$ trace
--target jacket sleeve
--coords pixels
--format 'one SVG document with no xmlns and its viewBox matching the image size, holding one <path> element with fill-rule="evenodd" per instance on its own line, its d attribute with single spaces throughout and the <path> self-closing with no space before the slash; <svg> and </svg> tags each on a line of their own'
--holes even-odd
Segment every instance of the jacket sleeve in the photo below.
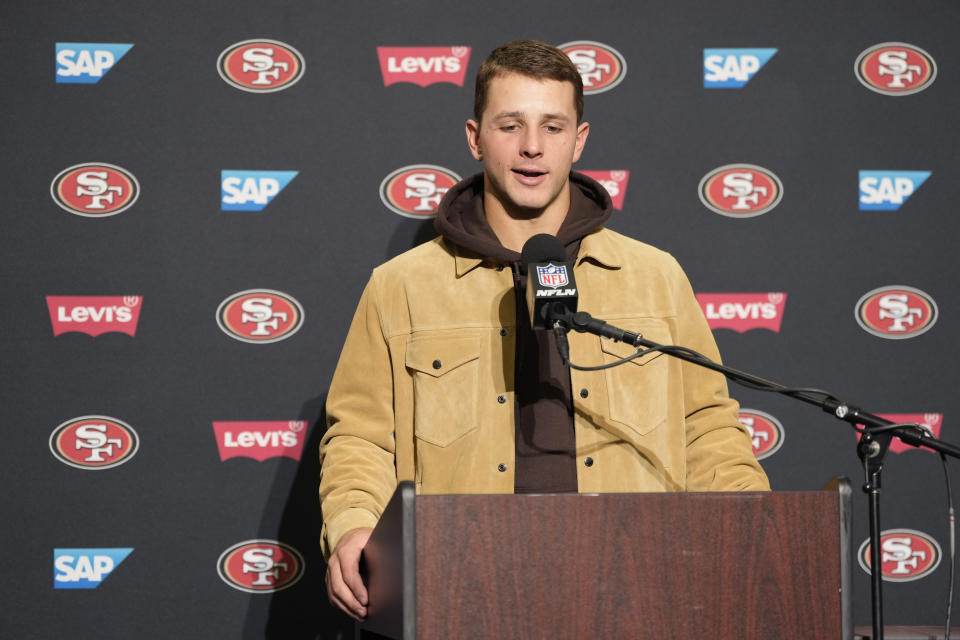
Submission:
<svg viewBox="0 0 960 640">
<path fill-rule="evenodd" d="M 681 366 L 683 383 L 686 447 L 686 491 L 765 491 L 770 489 L 768 478 L 754 455 L 749 434 L 739 420 L 739 404 L 728 395 L 726 378 L 718 372 L 684 361 Z M 696 300 L 689 282 L 677 264 L 677 274 L 675 280 L 678 343 L 694 350 L 719 363 L 720 355 L 711 331 Z"/>
<path fill-rule="evenodd" d="M 397 484 L 395 454 L 392 369 L 387 339 L 382 329 L 375 274 L 366 286 L 353 319 L 333 377 L 326 404 L 327 428 L 319 447 L 321 466 L 319 494 L 323 519 L 321 547 L 327 559 L 343 534 L 354 528 L 375 526 Z"/>
</svg>

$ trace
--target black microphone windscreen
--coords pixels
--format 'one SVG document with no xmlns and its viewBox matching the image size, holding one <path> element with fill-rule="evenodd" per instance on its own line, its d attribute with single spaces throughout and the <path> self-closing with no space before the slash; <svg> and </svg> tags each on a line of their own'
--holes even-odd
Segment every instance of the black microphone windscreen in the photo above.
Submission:
<svg viewBox="0 0 960 640">
<path fill-rule="evenodd" d="M 527 264 L 554 261 L 565 262 L 567 258 L 565 249 L 562 244 L 555 236 L 548 234 L 537 234 L 528 239 L 522 248 L 521 257 L 521 261 Z"/>
</svg>

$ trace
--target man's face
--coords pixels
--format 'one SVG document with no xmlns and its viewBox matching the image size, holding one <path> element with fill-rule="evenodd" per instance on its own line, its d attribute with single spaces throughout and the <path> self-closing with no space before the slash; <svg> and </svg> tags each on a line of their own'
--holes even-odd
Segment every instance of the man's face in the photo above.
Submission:
<svg viewBox="0 0 960 640">
<path fill-rule="evenodd" d="M 489 86 L 487 102 L 480 124 L 470 119 L 466 126 L 468 142 L 474 157 L 483 163 L 487 193 L 492 194 L 510 216 L 522 218 L 534 218 L 551 206 L 567 206 L 568 181 L 571 165 L 579 159 L 589 131 L 589 124 L 581 123 L 578 127 L 572 83 L 553 80 L 541 80 L 514 73 L 493 78 Z"/>
</svg>

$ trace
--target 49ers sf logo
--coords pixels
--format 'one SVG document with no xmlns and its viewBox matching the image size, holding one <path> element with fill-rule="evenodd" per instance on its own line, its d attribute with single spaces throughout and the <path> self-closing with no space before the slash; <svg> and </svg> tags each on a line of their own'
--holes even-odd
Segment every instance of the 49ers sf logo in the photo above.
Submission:
<svg viewBox="0 0 960 640">
<path fill-rule="evenodd" d="M 50 436 L 49 445 L 54 456 L 63 463 L 76 468 L 87 470 L 99 470 L 115 467 L 128 461 L 137 452 L 139 445 L 139 438 L 131 426 L 115 418 L 99 415 L 89 415 L 68 420 L 57 427 Z"/>
<path fill-rule="evenodd" d="M 742 408 L 739 413 L 739 420 L 746 428 L 750 434 L 753 450 L 757 460 L 762 460 L 771 456 L 781 448 L 784 440 L 784 428 L 778 419 L 768 413 L 759 410 Z"/>
<path fill-rule="evenodd" d="M 298 331 L 302 325 L 304 317 L 303 310 L 299 302 L 287 294 L 277 291 L 265 289 L 253 289 L 236 293 L 222 301 L 217 310 L 216 316 L 219 327 L 229 336 L 244 342 L 261 344 L 275 342 L 288 338 Z"/>
<path fill-rule="evenodd" d="M 936 78 L 937 68 L 934 59 L 924 50 L 909 44 L 898 42 L 885 42 L 868 48 L 859 55 L 855 63 L 855 72 L 859 81 L 870 90 L 886 95 L 897 96 L 913 94 L 928 88 Z"/>
<path fill-rule="evenodd" d="M 270 593 L 289 588 L 301 578 L 305 569 L 303 557 L 296 549 L 284 543 L 266 539 L 255 539 L 238 543 L 224 551 L 218 559 L 217 570 L 220 577 L 225 583 L 236 589 L 251 593 Z"/>
<path fill-rule="evenodd" d="M 610 90 L 620 84 L 625 77 L 627 64 L 623 56 L 616 50 L 609 46 L 598 42 L 582 40 L 569 42 L 558 46 L 573 62 L 581 76 L 585 95 L 595 94 Z"/>
<path fill-rule="evenodd" d="M 875 289 L 862 296 L 856 306 L 855 314 L 858 324 L 866 331 L 878 337 L 889 339 L 903 339 L 915 337 L 929 330 L 937 321 L 938 311 L 935 301 L 927 294 L 915 288 L 904 286 L 888 286 Z"/>
<path fill-rule="evenodd" d="M 51 184 L 51 194 L 57 205 L 69 212 L 83 217 L 102 218 L 117 214 L 131 207 L 138 198 L 140 189 L 138 182 L 132 173 L 118 166 L 105 163 L 84 163 L 69 167 L 56 176 Z"/>
<path fill-rule="evenodd" d="M 303 74 L 305 65 L 304 58 L 295 48 L 282 42 L 265 39 L 255 39 L 238 42 L 226 48 L 220 55 L 217 62 L 218 73 L 228 84 L 245 91 L 257 93 L 275 92 L 288 88 L 300 80 Z"/>
<path fill-rule="evenodd" d="M 881 532 L 881 570 L 883 580 L 894 582 L 905 582 L 918 580 L 932 573 L 940 563 L 942 552 L 936 540 L 922 532 L 909 529 L 894 529 Z M 869 537 L 861 545 L 858 552 L 859 563 L 864 572 L 871 573 L 871 547 Z"/>
<path fill-rule="evenodd" d="M 707 208 L 722 215 L 737 218 L 745 218 L 757 216 L 768 212 L 778 205 L 783 196 L 783 186 L 778 177 L 767 169 L 752 164 L 731 164 L 719 167 L 706 174 L 701 180 L 698 188 L 700 199 Z"/>
<path fill-rule="evenodd" d="M 380 197 L 385 206 L 397 214 L 408 217 L 421 219 L 435 215 L 440 202 L 447 191 L 461 180 L 460 176 L 443 167 L 426 164 L 409 165 L 396 170 L 385 177 L 380 185 Z"/>
</svg>

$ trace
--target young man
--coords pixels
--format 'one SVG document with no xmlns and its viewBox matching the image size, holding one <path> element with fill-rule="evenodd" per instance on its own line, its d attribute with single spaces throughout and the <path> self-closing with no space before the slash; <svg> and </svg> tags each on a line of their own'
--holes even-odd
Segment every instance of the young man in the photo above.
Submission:
<svg viewBox="0 0 960 640">
<path fill-rule="evenodd" d="M 493 51 L 478 71 L 474 116 L 466 125 L 467 143 L 484 171 L 451 188 L 441 204 L 435 226 L 441 236 L 375 269 L 358 305 L 327 400 L 328 430 L 321 443 L 322 471 L 320 491 L 324 521 L 323 549 L 328 558 L 327 588 L 331 601 L 358 620 L 366 616 L 367 593 L 358 573 L 360 553 L 399 480 L 415 480 L 418 493 L 598 492 L 764 490 L 770 489 L 721 375 L 657 353 L 605 371 L 582 372 L 566 367 L 558 355 L 552 332 L 532 332 L 524 298 L 526 275 L 519 252 L 531 235 L 554 234 L 566 249 L 580 292 L 580 309 L 663 344 L 681 344 L 719 360 L 714 340 L 679 265 L 667 254 L 601 227 L 612 211 L 610 199 L 601 185 L 571 170 L 588 140 L 589 125 L 582 121 L 582 80 L 564 52 L 539 42 L 517 40 Z M 569 335 L 571 360 L 589 366 L 612 362 L 634 352 L 630 346 L 585 334 Z"/>
</svg>

